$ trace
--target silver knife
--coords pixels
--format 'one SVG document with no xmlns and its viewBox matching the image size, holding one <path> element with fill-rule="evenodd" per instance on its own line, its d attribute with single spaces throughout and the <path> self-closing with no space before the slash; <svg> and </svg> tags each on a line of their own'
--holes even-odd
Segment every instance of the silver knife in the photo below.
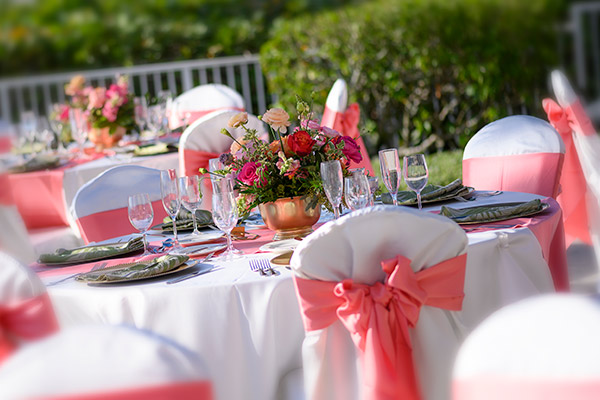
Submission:
<svg viewBox="0 0 600 400">
<path fill-rule="evenodd" d="M 193 272 L 187 275 L 166 281 L 166 284 L 172 284 L 180 282 L 191 278 L 197 276 L 210 272 L 214 269 L 214 265 L 213 265 L 209 268 Z"/>
</svg>

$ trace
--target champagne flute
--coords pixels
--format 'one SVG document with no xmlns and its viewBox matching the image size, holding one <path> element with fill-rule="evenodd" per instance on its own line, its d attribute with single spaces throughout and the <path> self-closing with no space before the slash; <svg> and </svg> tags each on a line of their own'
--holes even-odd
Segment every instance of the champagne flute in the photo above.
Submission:
<svg viewBox="0 0 600 400">
<path fill-rule="evenodd" d="M 200 189 L 200 181 L 198 175 L 194 175 L 190 176 L 179 177 L 179 189 L 181 196 L 181 202 L 188 210 L 192 212 L 192 217 L 194 226 L 194 230 L 188 237 L 197 237 L 201 236 L 201 232 L 198 229 L 196 217 L 196 211 L 200 208 L 202 201 L 202 193 Z"/>
<path fill-rule="evenodd" d="M 233 187 L 235 186 L 230 178 L 221 178 L 213 181 L 213 189 L 212 204 L 213 220 L 218 228 L 227 234 L 227 251 L 219 257 L 229 260 L 235 257 L 232 242 L 231 233 L 238 220 L 238 209 Z"/>
<path fill-rule="evenodd" d="M 415 155 L 405 156 L 403 160 L 404 172 L 404 179 L 407 186 L 412 190 L 416 192 L 418 205 L 418 209 L 422 209 L 421 202 L 421 192 L 428 180 L 428 170 L 424 154 L 417 154 Z"/>
<path fill-rule="evenodd" d="M 84 155 L 83 147 L 87 137 L 87 123 L 85 115 L 83 110 L 75 108 L 70 108 L 69 112 L 69 116 L 71 128 L 72 135 L 78 145 L 78 154 L 80 158 Z"/>
<path fill-rule="evenodd" d="M 341 204 L 343 188 L 343 177 L 341 165 L 339 160 L 334 160 L 320 163 L 320 171 L 323 184 L 323 188 L 327 197 L 333 208 L 335 219 L 339 218 L 340 214 L 339 206 Z"/>
<path fill-rule="evenodd" d="M 397 195 L 402 176 L 397 149 L 387 149 L 379 151 L 379 158 L 381 169 L 382 178 L 386 187 L 392 198 L 394 205 L 397 205 Z"/>
<path fill-rule="evenodd" d="M 167 214 L 171 217 L 172 221 L 174 238 L 174 245 L 173 249 L 179 249 L 180 247 L 178 240 L 176 224 L 176 217 L 180 209 L 181 205 L 179 190 L 176 171 L 175 169 L 169 169 L 167 170 L 162 170 L 160 174 L 160 178 L 162 202 Z"/>
<path fill-rule="evenodd" d="M 354 211 L 365 207 L 369 204 L 370 192 L 370 187 L 366 175 L 363 173 L 355 173 L 348 177 L 344 178 L 344 194 L 346 203 L 350 209 Z"/>
<path fill-rule="evenodd" d="M 374 177 L 369 176 L 367 179 L 369 184 L 371 197 L 370 198 L 370 205 L 374 207 L 375 201 L 375 193 L 379 187 L 378 182 L 378 177 L 374 176 Z"/>
<path fill-rule="evenodd" d="M 153 208 L 147 193 L 140 193 L 129 196 L 128 201 L 128 216 L 130 221 L 134 228 L 135 228 L 141 232 L 143 236 L 144 248 L 144 256 L 149 254 L 146 235 L 147 230 L 149 229 L 152 223 L 154 216 Z"/>
</svg>

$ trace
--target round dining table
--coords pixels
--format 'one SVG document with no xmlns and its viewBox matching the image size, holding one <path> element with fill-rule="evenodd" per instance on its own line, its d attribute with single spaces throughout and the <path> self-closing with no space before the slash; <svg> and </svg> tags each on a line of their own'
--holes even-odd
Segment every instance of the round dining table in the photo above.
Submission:
<svg viewBox="0 0 600 400">
<path fill-rule="evenodd" d="M 247 231 L 259 235 L 257 239 L 235 241 L 234 245 L 245 253 L 234 260 L 226 261 L 215 258 L 207 262 L 214 267 L 208 272 L 174 284 L 166 284 L 167 280 L 190 273 L 183 271 L 165 276 L 130 282 L 88 284 L 71 279 L 55 284 L 50 284 L 73 274 L 90 271 L 97 262 L 61 267 L 32 266 L 48 287 L 49 294 L 62 327 L 86 324 L 128 324 L 163 335 L 200 354 L 205 361 L 213 383 L 216 399 L 276 399 L 281 397 L 281 383 L 285 376 L 302 367 L 301 352 L 304 332 L 293 283 L 292 272 L 288 267 L 273 265 L 277 275 L 266 276 L 250 269 L 250 260 L 272 259 L 276 254 L 262 250 L 272 241 L 273 233 L 264 227 Z M 489 314 L 507 304 L 539 293 L 568 290 L 568 279 L 561 211 L 553 199 L 530 194 L 505 192 L 493 196 L 483 192 L 474 192 L 473 201 L 451 201 L 443 204 L 455 208 L 506 203 L 542 198 L 549 206 L 545 211 L 532 216 L 497 222 L 463 226 L 469 241 L 463 308 L 460 312 L 465 334 L 470 331 Z M 440 204 L 433 203 L 424 207 L 424 212 L 439 212 Z M 166 236 L 149 236 L 154 245 L 159 246 Z M 110 260 L 110 264 L 129 262 L 130 258 Z"/>
</svg>

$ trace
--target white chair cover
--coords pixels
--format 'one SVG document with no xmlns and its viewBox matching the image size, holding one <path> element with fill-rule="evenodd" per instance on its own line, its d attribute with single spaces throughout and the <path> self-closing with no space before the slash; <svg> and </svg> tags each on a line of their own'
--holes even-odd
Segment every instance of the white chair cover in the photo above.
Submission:
<svg viewBox="0 0 600 400">
<path fill-rule="evenodd" d="M 161 202 L 160 175 L 160 170 L 134 165 L 122 165 L 108 169 L 81 187 L 76 194 L 71 205 L 71 212 L 76 221 L 85 242 L 97 241 L 130 233 L 138 232 L 131 224 L 128 219 L 127 209 L 129 196 L 138 193 L 147 193 L 153 205 L 154 215 L 153 225 L 161 222 L 167 214 Z"/>
<path fill-rule="evenodd" d="M 508 306 L 491 315 L 469 335 L 459 350 L 453 373 L 453 399 L 458 400 L 494 400 L 507 399 L 518 400 L 597 399 L 600 392 L 600 342 L 600 305 L 597 299 L 580 296 L 555 294 L 534 297 Z"/>
<path fill-rule="evenodd" d="M 192 399 L 209 400 L 212 396 L 205 366 L 199 356 L 167 339 L 151 333 L 126 326 L 92 325 L 70 328 L 27 347 L 16 353 L 0 369 L 0 398 L 7 400 L 28 398 L 77 399 Z M 206 382 L 208 389 L 202 386 L 201 382 Z M 141 397 L 138 391 L 142 391 L 146 397 Z"/>
<path fill-rule="evenodd" d="M 373 284 L 384 279 L 385 275 L 381 268 L 380 262 L 400 254 L 412 260 L 411 266 L 415 272 L 465 253 L 467 249 L 467 239 L 465 233 L 458 225 L 443 217 L 402 207 L 379 206 L 353 213 L 323 226 L 304 240 L 294 253 L 291 262 L 292 269 L 299 278 L 338 282 L 350 277 L 356 283 Z M 358 399 L 360 395 L 360 373 L 357 366 L 357 352 L 349 333 L 339 319 L 327 328 L 307 333 L 303 346 L 303 364 L 306 395 L 308 399 Z M 421 309 L 417 327 L 411 331 L 414 361 L 422 392 L 429 399 L 445 399 L 449 391 L 451 366 L 462 335 L 461 328 L 462 324 L 456 313 L 424 305 Z"/>
<path fill-rule="evenodd" d="M 565 149 L 564 144 L 560 136 L 552 126 L 547 122 L 534 117 L 523 115 L 505 117 L 487 125 L 475 134 L 466 145 L 463 155 L 463 181 L 465 185 L 474 187 L 480 190 L 497 190 L 516 191 L 539 194 L 555 198 L 558 193 L 558 185 Z"/>
<path fill-rule="evenodd" d="M 195 87 L 179 95 L 173 102 L 170 120 L 170 125 L 172 129 L 179 127 L 184 120 L 189 125 L 201 117 L 215 111 L 227 109 L 241 111 L 245 110 L 244 100 L 238 92 L 227 86 L 220 84 L 208 84 Z"/>
</svg>

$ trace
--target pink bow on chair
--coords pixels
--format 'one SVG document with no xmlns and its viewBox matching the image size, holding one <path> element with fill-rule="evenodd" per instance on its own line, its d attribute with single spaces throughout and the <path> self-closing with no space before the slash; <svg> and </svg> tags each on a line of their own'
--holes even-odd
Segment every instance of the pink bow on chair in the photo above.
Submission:
<svg viewBox="0 0 600 400">
<path fill-rule="evenodd" d="M 421 307 L 425 305 L 452 310 L 460 310 L 462 306 L 466 259 L 466 253 L 415 273 L 411 268 L 409 259 L 401 255 L 382 262 L 382 268 L 388 275 L 385 283 L 377 282 L 373 285 L 357 284 L 349 279 L 339 282 L 328 282 L 294 278 L 300 304 L 304 325 L 307 331 L 323 329 L 339 319 L 348 330 L 355 344 L 362 354 L 361 360 L 364 385 L 364 399 L 421 399 L 412 358 L 412 346 L 408 329 L 416 327 Z"/>
</svg>

